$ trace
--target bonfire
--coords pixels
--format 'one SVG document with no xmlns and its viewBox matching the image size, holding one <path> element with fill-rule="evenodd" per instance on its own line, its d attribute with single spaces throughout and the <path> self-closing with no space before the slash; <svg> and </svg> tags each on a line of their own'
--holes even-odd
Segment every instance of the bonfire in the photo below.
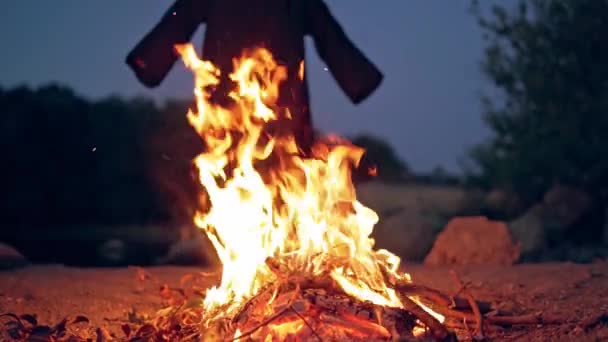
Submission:
<svg viewBox="0 0 608 342">
<path fill-rule="evenodd" d="M 350 170 L 358 164 L 364 150 L 334 135 L 318 141 L 309 153 L 304 153 L 297 145 L 294 136 L 284 132 L 274 135 L 267 129 L 274 122 L 291 118 L 289 111 L 276 106 L 280 83 L 286 78 L 287 69 L 276 62 L 270 52 L 262 48 L 245 51 L 242 57 L 234 62 L 234 70 L 229 76 L 236 86 L 228 95 L 232 103 L 228 108 L 210 103 L 211 90 L 218 84 L 221 71 L 209 62 L 199 59 L 191 44 L 176 47 L 187 67 L 194 72 L 196 105 L 187 115 L 189 122 L 204 141 L 206 150 L 194 160 L 204 192 L 201 196 L 202 208 L 194 218 L 195 224 L 208 235 L 223 266 L 220 285 L 206 290 L 202 328 L 208 341 L 219 338 L 264 340 L 351 339 L 367 340 L 422 337 L 431 334 L 436 339 L 449 339 L 451 334 L 439 327 L 444 318 L 420 302 L 417 297 L 404 295 L 395 288 L 411 283 L 410 275 L 398 272 L 400 259 L 387 250 L 375 250 L 371 233 L 379 217 L 374 211 L 357 201 Z M 298 72 L 303 79 L 304 63 Z"/>
<path fill-rule="evenodd" d="M 196 106 L 187 113 L 188 121 L 204 141 L 205 151 L 194 159 L 203 191 L 200 195 L 200 209 L 193 221 L 210 239 L 222 264 L 221 279 L 218 285 L 205 289 L 202 299 L 194 302 L 184 300 L 159 312 L 154 321 L 139 328 L 134 340 L 142 340 L 263 341 L 455 341 L 457 336 L 448 326 L 465 330 L 470 338 L 482 337 L 485 324 L 501 325 L 551 323 L 551 318 L 536 316 L 503 316 L 487 303 L 476 301 L 456 274 L 451 274 L 458 291 L 450 295 L 413 283 L 409 274 L 400 271 L 400 259 L 389 251 L 375 248 L 371 235 L 378 218 L 376 213 L 357 200 L 351 172 L 356 167 L 365 150 L 339 137 L 331 135 L 318 140 L 309 152 L 299 148 L 293 135 L 272 125 L 291 118 L 289 111 L 277 105 L 280 84 L 286 78 L 287 70 L 273 59 L 271 52 L 262 48 L 245 51 L 234 63 L 230 79 L 236 87 L 228 93 L 231 105 L 215 105 L 211 99 L 212 90 L 219 84 L 221 72 L 212 63 L 200 59 L 191 44 L 175 46 L 186 66 L 194 73 Z M 305 65 L 301 63 L 298 72 L 303 80 Z"/>
</svg>

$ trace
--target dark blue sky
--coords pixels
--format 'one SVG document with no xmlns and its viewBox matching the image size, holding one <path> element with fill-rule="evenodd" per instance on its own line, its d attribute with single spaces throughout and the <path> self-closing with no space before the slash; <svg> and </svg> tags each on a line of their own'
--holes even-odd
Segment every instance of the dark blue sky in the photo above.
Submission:
<svg viewBox="0 0 608 342">
<path fill-rule="evenodd" d="M 308 42 L 308 72 L 312 96 L 312 104 L 316 125 L 324 130 L 347 134 L 367 132 L 384 137 L 396 148 L 400 156 L 416 170 L 423 171 L 439 165 L 458 171 L 458 160 L 463 158 L 468 147 L 483 140 L 489 134 L 481 121 L 478 94 L 488 87 L 478 68 L 482 53 L 481 31 L 468 11 L 469 0 L 328 0 L 327 3 L 350 37 L 386 74 L 385 81 L 375 94 L 359 107 L 350 103 L 324 68 L 312 45 Z M 54 81 L 71 86 L 79 93 L 94 99 L 112 94 L 152 96 L 157 99 L 192 96 L 192 76 L 180 63 L 158 89 L 148 90 L 139 84 L 123 62 L 126 54 L 133 46 L 156 22 L 170 4 L 169 0 L 130 0 L 124 1 L 78 0 L 9 0 L 0 13 L 0 40 L 2 47 L 0 58 L 0 86 L 7 87 L 23 84 L 35 86 Z M 200 49 L 202 29 L 193 40 Z"/>
</svg>

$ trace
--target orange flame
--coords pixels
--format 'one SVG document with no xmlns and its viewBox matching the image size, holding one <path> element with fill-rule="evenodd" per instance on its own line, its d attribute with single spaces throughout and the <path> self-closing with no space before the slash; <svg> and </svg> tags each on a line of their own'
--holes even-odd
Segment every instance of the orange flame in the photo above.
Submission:
<svg viewBox="0 0 608 342">
<path fill-rule="evenodd" d="M 305 73 L 305 66 L 304 61 L 301 61 L 299 66 L 298 75 L 299 79 L 302 80 L 304 79 Z"/>
<path fill-rule="evenodd" d="M 358 201 L 351 179 L 351 168 L 358 163 L 364 151 L 341 138 L 331 137 L 313 147 L 311 158 L 302 157 L 292 135 L 267 137 L 264 130 L 267 123 L 290 117 L 288 112 L 276 107 L 280 83 L 288 77 L 286 68 L 276 63 L 269 51 L 262 49 L 246 51 L 242 58 L 234 61 L 234 72 L 229 75 L 237 87 L 227 95 L 234 101 L 229 109 L 210 103 L 210 89 L 219 84 L 220 71 L 210 63 L 199 59 L 193 47 L 189 44 L 175 47 L 195 76 L 196 111 L 190 110 L 187 116 L 191 124 L 205 142 L 208 149 L 195 159 L 200 181 L 206 191 L 209 207 L 197 213 L 194 221 L 210 238 L 223 265 L 221 284 L 209 289 L 203 305 L 213 318 L 233 317 L 245 302 L 266 285 L 277 279 L 266 263 L 267 258 L 274 257 L 295 273 L 313 276 L 330 275 L 348 295 L 380 305 L 403 307 L 395 291 L 385 283 L 382 271 L 389 272 L 396 278 L 409 279 L 409 274 L 397 274 L 400 258 L 385 250 L 373 250 L 374 242 L 370 235 L 379 218 L 375 212 Z M 259 163 L 270 158 L 278 160 L 271 169 L 259 171 Z M 298 73 L 303 79 L 304 65 L 302 61 Z"/>
</svg>

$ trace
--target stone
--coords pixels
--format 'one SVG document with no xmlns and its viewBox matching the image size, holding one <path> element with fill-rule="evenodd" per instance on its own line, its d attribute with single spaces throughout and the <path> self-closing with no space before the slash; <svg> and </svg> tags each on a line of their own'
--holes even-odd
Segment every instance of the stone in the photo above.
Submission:
<svg viewBox="0 0 608 342">
<path fill-rule="evenodd" d="M 608 247 L 608 208 L 606 208 L 605 211 L 605 217 L 603 231 L 603 244 Z"/>
<path fill-rule="evenodd" d="M 357 197 L 359 201 L 368 206 L 379 213 L 396 207 L 405 208 L 410 211 L 430 212 L 436 215 L 446 216 L 450 217 L 456 215 L 465 215 L 479 211 L 483 195 L 480 191 L 457 186 L 444 186 L 417 184 L 391 184 L 375 181 L 359 185 L 357 188 Z"/>
<path fill-rule="evenodd" d="M 534 205 L 523 214 L 509 223 L 509 228 L 512 233 L 521 244 L 521 250 L 523 258 L 536 260 L 546 257 L 548 253 L 559 259 L 565 258 L 554 254 L 559 251 L 549 251 L 549 241 L 569 241 L 568 233 L 577 230 L 583 219 L 591 213 L 594 206 L 592 197 L 587 193 L 575 187 L 562 185 L 556 185 L 545 193 L 542 201 Z"/>
<path fill-rule="evenodd" d="M 117 265 L 125 262 L 127 257 L 127 245 L 123 240 L 119 239 L 110 239 L 103 242 L 98 248 L 98 255 L 100 259 L 104 264 Z"/>
<path fill-rule="evenodd" d="M 422 262 L 431 247 L 438 233 L 445 225 L 447 218 L 465 213 L 476 212 L 482 197 L 479 192 L 456 186 L 445 186 L 414 184 L 392 184 L 375 181 L 357 185 L 357 199 L 363 204 L 374 210 L 378 215 L 380 219 L 371 236 L 377 241 L 375 247 L 386 249 L 402 258 L 404 262 Z"/>
<path fill-rule="evenodd" d="M 380 220 L 374 228 L 372 236 L 375 240 L 375 249 L 385 249 L 400 257 L 405 262 L 420 262 L 428 252 L 432 245 L 438 231 L 437 222 L 430 216 L 426 216 L 417 211 L 409 211 L 402 208 L 402 210 L 391 212 L 391 215 L 380 215 Z"/>
<path fill-rule="evenodd" d="M 18 268 L 26 265 L 30 262 L 15 248 L 7 244 L 0 242 L 0 270 L 4 270 Z"/>
<path fill-rule="evenodd" d="M 165 257 L 161 258 L 157 263 L 164 264 L 184 265 L 207 266 L 216 266 L 221 265 L 213 246 L 209 239 L 201 232 L 190 239 L 182 239 L 171 245 L 168 252 Z"/>
<path fill-rule="evenodd" d="M 543 216 L 544 209 L 542 205 L 535 205 L 524 214 L 513 221 L 509 222 L 509 228 L 514 237 L 519 241 L 522 255 L 527 256 L 532 255 L 537 255 L 544 250 L 546 246 L 545 231 Z"/>
<path fill-rule="evenodd" d="M 544 196 L 542 204 L 543 208 L 543 222 L 546 229 L 564 231 L 591 210 L 593 206 L 593 199 L 589 194 L 575 187 L 561 185 L 557 185 L 547 192 Z"/>
<path fill-rule="evenodd" d="M 502 217 L 513 217 L 519 213 L 524 209 L 520 198 L 514 192 L 496 188 L 488 192 L 483 200 L 484 209 L 495 215 L 499 215 Z"/>
<path fill-rule="evenodd" d="M 518 243 L 514 240 L 506 224 L 499 221 L 491 221 L 481 216 L 474 216 L 470 217 L 456 217 L 451 220 L 437 238 L 430 252 L 423 261 L 427 265 L 467 265 L 476 264 L 511 265 L 519 260 L 520 250 Z"/>
</svg>

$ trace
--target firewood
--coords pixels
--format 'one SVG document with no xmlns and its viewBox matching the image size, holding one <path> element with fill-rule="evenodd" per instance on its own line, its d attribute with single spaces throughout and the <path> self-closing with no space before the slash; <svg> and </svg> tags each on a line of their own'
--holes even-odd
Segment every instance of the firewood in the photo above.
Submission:
<svg viewBox="0 0 608 342">
<path fill-rule="evenodd" d="M 475 319 L 476 325 L 475 329 L 477 334 L 474 338 L 479 339 L 484 339 L 483 328 L 483 317 L 477 304 L 475 300 L 472 296 L 467 290 L 455 271 L 451 270 L 450 273 L 454 282 L 460 289 L 467 299 L 472 309 Z"/>
<path fill-rule="evenodd" d="M 361 336 L 369 336 L 369 338 L 382 338 L 387 339 L 391 337 L 391 334 L 383 327 L 374 323 L 368 321 L 360 320 L 354 322 L 351 320 L 347 319 L 343 316 L 338 316 L 330 315 L 326 313 L 322 313 L 319 318 L 321 322 L 340 327 L 345 330 Z"/>
<path fill-rule="evenodd" d="M 454 334 L 449 332 L 445 326 L 434 317 L 413 301 L 407 296 L 398 293 L 398 296 L 402 303 L 404 307 L 404 309 L 410 312 L 415 316 L 426 326 L 430 329 L 432 334 L 436 341 L 456 341 Z"/>
<path fill-rule="evenodd" d="M 441 292 L 441 291 L 418 284 L 399 282 L 393 285 L 395 290 L 411 297 L 417 297 L 426 304 L 431 304 L 443 306 L 456 310 L 472 310 L 469 300 L 461 297 L 454 297 L 452 298 L 448 295 Z M 493 311 L 492 304 L 488 302 L 476 300 L 475 302 L 479 308 L 480 312 L 484 314 Z"/>
</svg>

